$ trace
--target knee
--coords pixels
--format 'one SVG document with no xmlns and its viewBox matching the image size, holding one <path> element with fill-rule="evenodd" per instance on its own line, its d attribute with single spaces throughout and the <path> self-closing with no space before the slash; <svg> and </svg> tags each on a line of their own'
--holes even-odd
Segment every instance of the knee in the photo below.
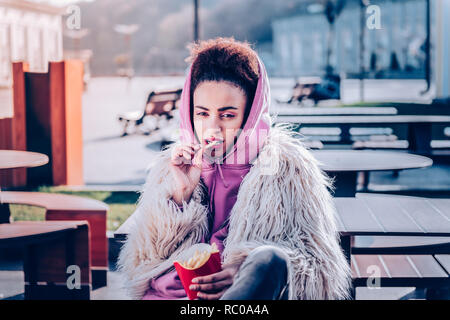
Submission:
<svg viewBox="0 0 450 320">
<path fill-rule="evenodd" d="M 288 257 L 285 252 L 281 249 L 277 247 L 268 245 L 264 245 L 256 248 L 250 253 L 253 259 L 257 261 L 260 269 L 268 270 L 277 270 L 277 272 L 281 272 L 283 275 L 287 275 L 288 265 L 289 261 Z"/>
</svg>

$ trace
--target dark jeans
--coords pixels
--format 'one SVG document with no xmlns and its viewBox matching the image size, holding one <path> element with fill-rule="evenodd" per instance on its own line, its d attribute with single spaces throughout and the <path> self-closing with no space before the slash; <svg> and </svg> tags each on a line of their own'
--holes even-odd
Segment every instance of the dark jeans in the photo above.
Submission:
<svg viewBox="0 0 450 320">
<path fill-rule="evenodd" d="M 288 285 L 287 281 L 288 271 L 288 257 L 282 250 L 273 246 L 265 245 L 252 250 L 240 267 L 235 277 L 232 286 L 222 295 L 221 300 L 288 300 Z"/>
</svg>

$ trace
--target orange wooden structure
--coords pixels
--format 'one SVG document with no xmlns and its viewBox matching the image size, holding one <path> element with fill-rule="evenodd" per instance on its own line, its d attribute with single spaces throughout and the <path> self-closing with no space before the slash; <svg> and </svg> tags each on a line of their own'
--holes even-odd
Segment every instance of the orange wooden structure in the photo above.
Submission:
<svg viewBox="0 0 450 320">
<path fill-rule="evenodd" d="M 59 62 L 49 62 L 49 73 L 33 73 L 27 71 L 27 65 L 21 62 L 13 63 L 13 118 L 0 119 L 0 149 L 25 150 L 43 153 L 49 156 L 50 160 L 48 165 L 28 171 L 24 169 L 14 169 L 0 173 L 0 185 L 4 187 L 15 187 L 27 185 L 83 185 L 82 122 L 83 65 L 79 60 L 68 60 Z"/>
<path fill-rule="evenodd" d="M 25 106 L 25 79 L 24 74 L 28 69 L 28 64 L 21 62 L 13 63 L 12 70 L 14 76 L 13 93 L 13 117 L 0 119 L 0 149 L 26 151 L 26 137 Z M 0 186 L 20 186 L 26 184 L 26 171 L 25 167 L 20 169 L 13 169 L 6 171 L 0 169 Z"/>
</svg>

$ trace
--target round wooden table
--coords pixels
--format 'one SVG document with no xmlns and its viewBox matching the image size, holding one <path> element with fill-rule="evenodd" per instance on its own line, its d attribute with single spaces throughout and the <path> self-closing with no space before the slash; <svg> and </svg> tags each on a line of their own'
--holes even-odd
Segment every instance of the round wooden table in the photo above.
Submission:
<svg viewBox="0 0 450 320">
<path fill-rule="evenodd" d="M 357 172 L 384 171 L 423 168 L 431 166 L 433 163 L 432 159 L 422 156 L 401 152 L 362 150 L 315 150 L 311 151 L 314 156 L 320 163 L 321 169 L 327 172 L 330 176 L 334 177 L 335 196 L 340 196 L 351 197 L 355 195 L 357 186 Z"/>
<path fill-rule="evenodd" d="M 41 166 L 47 164 L 49 160 L 48 156 L 44 154 L 34 152 L 13 150 L 0 150 L 0 172 L 7 169 L 28 168 Z M 10 219 L 10 212 L 8 204 L 4 204 L 0 202 L 0 223 L 8 223 Z M 0 186 L 0 193 L 1 191 L 1 184 Z"/>
<path fill-rule="evenodd" d="M 48 156 L 44 154 L 33 152 L 26 151 L 8 150 L 0 150 L 0 169 L 4 169 L 27 168 L 41 166 L 47 164 L 49 160 Z"/>
</svg>

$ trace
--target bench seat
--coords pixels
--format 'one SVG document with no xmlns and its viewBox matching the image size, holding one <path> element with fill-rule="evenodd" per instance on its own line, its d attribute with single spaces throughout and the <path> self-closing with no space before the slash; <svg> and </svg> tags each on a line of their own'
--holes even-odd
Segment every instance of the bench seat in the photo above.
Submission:
<svg viewBox="0 0 450 320">
<path fill-rule="evenodd" d="M 426 253 L 431 254 L 450 253 L 450 237 L 424 237 L 402 236 L 355 236 L 352 248 L 352 253 L 357 254 L 419 254 Z"/>
<path fill-rule="evenodd" d="M 353 149 L 395 149 L 404 150 L 408 149 L 409 145 L 408 141 L 404 140 L 384 141 L 378 141 L 371 140 L 367 141 L 355 141 L 352 146 Z M 430 145 L 431 149 L 436 150 L 443 150 L 450 149 L 450 140 L 431 140 Z"/>
<path fill-rule="evenodd" d="M 450 279 L 448 271 L 442 267 L 438 260 L 431 255 L 352 255 L 351 260 L 351 264 L 354 287 L 364 287 L 377 282 L 372 280 L 379 276 L 379 287 L 405 287 L 428 288 L 434 288 L 450 286 Z M 444 255 L 439 259 L 448 261 L 449 255 Z"/>
<path fill-rule="evenodd" d="M 91 285 L 89 246 L 89 226 L 87 221 L 20 221 L 0 224 L 0 249 L 5 248 L 23 249 L 24 297 L 27 300 L 57 300 L 90 299 Z M 67 285 L 69 278 L 76 270 L 68 269 L 78 265 L 80 286 L 77 290 L 71 290 Z"/>
<path fill-rule="evenodd" d="M 118 120 L 121 121 L 136 121 L 140 119 L 142 117 L 143 113 L 144 112 L 138 111 L 132 111 L 130 112 L 125 112 L 118 115 Z"/>
<path fill-rule="evenodd" d="M 0 204 L 9 204 L 26 205 L 42 207 L 46 209 L 45 220 L 85 220 L 89 222 L 90 242 L 90 248 L 92 263 L 92 280 L 94 288 L 106 285 L 106 279 L 108 267 L 108 240 L 106 235 L 107 225 L 107 214 L 109 207 L 103 202 L 93 199 L 71 195 L 50 193 L 34 192 L 1 191 L 0 196 Z"/>
</svg>

